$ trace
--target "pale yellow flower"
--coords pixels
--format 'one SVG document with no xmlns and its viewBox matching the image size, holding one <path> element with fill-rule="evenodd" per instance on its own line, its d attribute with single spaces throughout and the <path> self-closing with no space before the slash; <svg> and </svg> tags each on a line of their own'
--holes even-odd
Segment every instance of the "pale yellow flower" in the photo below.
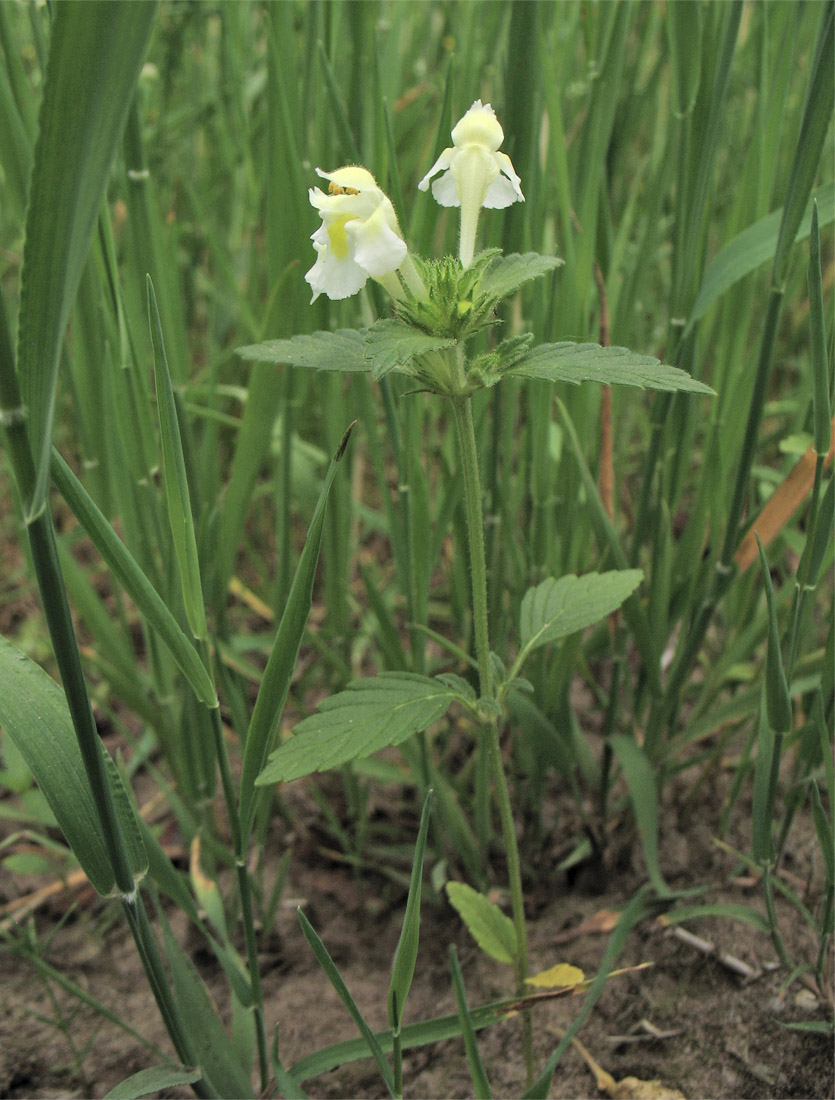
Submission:
<svg viewBox="0 0 835 1100">
<path fill-rule="evenodd" d="M 444 173 L 432 183 L 432 194 L 442 206 L 461 206 L 460 244 L 459 254 L 464 267 L 468 267 L 473 258 L 478 220 L 481 208 L 503 208 L 524 199 L 519 179 L 509 157 L 498 150 L 504 139 L 503 130 L 491 106 L 477 99 L 452 131 L 453 148 L 446 148 L 419 185 L 420 190 L 428 190 L 430 179 L 439 172 Z"/>
<path fill-rule="evenodd" d="M 334 300 L 346 298 L 361 290 L 370 276 L 377 279 L 397 294 L 400 290 L 398 279 L 394 275 L 408 254 L 392 203 L 378 186 L 373 175 L 363 167 L 347 166 L 330 173 L 316 169 L 318 175 L 329 181 L 329 193 L 325 194 L 318 187 L 309 189 L 310 203 L 320 212 L 322 224 L 311 237 L 317 254 L 316 262 L 305 276 L 313 291 L 313 302 L 322 292 Z"/>
</svg>

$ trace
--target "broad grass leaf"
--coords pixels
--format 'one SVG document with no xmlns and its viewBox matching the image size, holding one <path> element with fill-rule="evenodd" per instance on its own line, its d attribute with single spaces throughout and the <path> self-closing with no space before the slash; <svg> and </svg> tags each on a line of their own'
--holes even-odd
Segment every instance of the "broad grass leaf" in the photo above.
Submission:
<svg viewBox="0 0 835 1100">
<path fill-rule="evenodd" d="M 498 257 L 493 261 L 479 284 L 477 296 L 483 298 L 503 299 L 517 290 L 528 281 L 539 278 L 564 264 L 564 260 L 554 256 L 548 256 L 531 252 L 522 254 L 516 253 Z"/>
<path fill-rule="evenodd" d="M 387 319 L 376 322 L 365 334 L 365 356 L 371 367 L 372 375 L 378 381 L 393 370 L 407 368 L 411 360 L 425 353 L 454 347 L 456 342 L 454 339 L 429 335 L 401 321 Z"/>
<path fill-rule="evenodd" d="M 166 954 L 170 968 L 176 999 L 182 1015 L 189 1025 L 189 1035 L 200 1065 L 218 1095 L 248 1099 L 254 1096 L 248 1077 L 240 1063 L 203 982 L 189 959 L 175 938 L 167 921 L 162 919 Z"/>
<path fill-rule="evenodd" d="M 745 229 L 717 253 L 707 271 L 683 332 L 684 337 L 692 327 L 723 294 L 739 281 L 774 257 L 784 209 L 780 208 Z M 813 204 L 817 202 L 820 227 L 827 225 L 835 219 L 835 184 L 830 183 L 818 189 L 809 201 L 794 241 L 801 242 L 809 233 Z"/>
<path fill-rule="evenodd" d="M 0 637 L 0 723 L 25 760 L 76 858 L 93 886 L 103 897 L 115 893 L 115 882 L 100 822 L 64 694 L 51 677 L 4 638 Z M 116 808 L 126 839 L 131 868 L 137 879 L 147 870 L 147 859 L 130 800 L 115 766 L 105 752 L 105 759 Z"/>
<path fill-rule="evenodd" d="M 646 754 L 633 738 L 621 735 L 610 737 L 608 742 L 620 762 L 628 786 L 634 814 L 643 843 L 643 852 L 649 878 L 653 887 L 661 897 L 669 896 L 671 892 L 664 879 L 660 869 L 658 841 L 659 821 L 659 807 L 656 781 L 649 759 Z"/>
<path fill-rule="evenodd" d="M 668 6 L 666 12 L 666 27 L 673 73 L 673 88 L 676 114 L 682 118 L 690 114 L 695 104 L 699 88 L 701 71 L 702 10 L 699 4 L 674 4 Z"/>
<path fill-rule="evenodd" d="M 619 607 L 635 591 L 642 579 L 642 570 L 612 570 L 602 574 L 590 573 L 580 577 L 570 574 L 557 579 L 549 578 L 527 591 L 522 602 L 520 617 L 520 639 L 524 656 L 541 646 L 567 636 L 594 624 Z"/>
<path fill-rule="evenodd" d="M 105 1095 L 104 1100 L 139 1100 L 139 1098 L 156 1095 L 163 1089 L 192 1084 L 200 1080 L 203 1072 L 198 1068 L 189 1068 L 181 1066 L 157 1065 L 140 1071 L 117 1084 Z"/>
<path fill-rule="evenodd" d="M 626 385 L 657 390 L 690 392 L 711 395 L 715 391 L 679 368 L 664 364 L 652 356 L 637 353 L 621 347 L 609 347 L 588 343 L 559 342 L 535 347 L 506 372 L 506 376 L 526 377 L 553 382 L 565 382 L 575 384 L 591 381 L 609 385 Z"/>
<path fill-rule="evenodd" d="M 324 771 L 399 743 L 415 733 L 425 729 L 444 715 L 458 694 L 438 681 L 416 674 L 390 672 L 351 683 L 346 690 L 328 698 L 319 706 L 319 713 L 304 720 L 295 728 L 292 738 L 275 750 L 256 781 L 256 785 L 288 781 L 319 771 Z"/>
<path fill-rule="evenodd" d="M 260 344 L 241 347 L 236 352 L 241 358 L 295 366 L 309 369 L 342 372 L 368 372 L 372 364 L 365 358 L 365 332 L 349 329 L 342 329 L 335 332 L 320 331 L 309 335 L 300 335 L 287 339 L 270 340 Z"/>
<path fill-rule="evenodd" d="M 60 347 L 105 191 L 110 166 L 118 146 L 155 17 L 156 4 L 147 2 L 111 2 L 63 2 L 55 8 L 26 222 L 18 337 L 18 370 L 37 476 L 32 500 L 25 502 L 27 515 L 36 515 L 43 507 L 47 489 Z"/>
<path fill-rule="evenodd" d="M 835 9 L 831 3 L 822 6 L 814 56 L 808 68 L 809 77 L 800 128 L 776 246 L 771 285 L 782 288 L 787 277 L 792 249 L 802 222 L 816 174 L 820 171 L 821 156 L 835 106 L 835 81 L 832 74 L 835 69 L 835 34 L 833 28 Z"/>
<path fill-rule="evenodd" d="M 483 895 L 465 884 L 457 882 L 448 882 L 446 888 L 449 900 L 480 947 L 486 954 L 500 962 L 513 965 L 518 952 L 518 945 L 516 933 L 513 923 L 499 908 Z"/>
</svg>

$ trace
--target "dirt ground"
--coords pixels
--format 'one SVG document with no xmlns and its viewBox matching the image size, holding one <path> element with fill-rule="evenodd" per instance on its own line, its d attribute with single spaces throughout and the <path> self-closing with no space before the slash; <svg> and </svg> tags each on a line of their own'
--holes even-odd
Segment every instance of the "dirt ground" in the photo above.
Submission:
<svg viewBox="0 0 835 1100">
<path fill-rule="evenodd" d="M 776 968 L 772 940 L 746 924 L 711 918 L 687 927 L 751 968 L 754 977 L 743 978 L 715 955 L 706 955 L 652 919 L 632 932 L 616 965 L 652 964 L 648 969 L 611 980 L 579 1035 L 591 1054 L 615 1078 L 655 1079 L 689 1098 L 829 1097 L 833 1095 L 832 1037 L 784 1029 L 786 1022 L 826 1018 L 829 1010 L 798 981 L 783 992 L 787 972 Z M 260 943 L 268 1022 L 280 1024 L 281 1053 L 285 1066 L 327 1044 L 356 1037 L 354 1027 L 302 937 L 294 909 L 300 902 L 334 958 L 351 992 L 373 1027 L 385 1027 L 385 995 L 402 917 L 404 893 L 381 875 L 358 877 L 330 855 L 315 805 L 296 784 L 296 829 L 290 875 L 274 931 Z M 149 1050 L 53 985 L 49 991 L 17 955 L 0 952 L 0 1097 L 100 1097 L 127 1076 L 158 1061 Z M 54 934 L 45 956 L 59 969 L 168 1052 L 170 1048 L 121 916 L 83 890 L 58 894 L 33 916 L 42 946 Z M 564 960 L 595 974 L 609 933 L 582 930 L 583 921 L 624 905 L 644 879 L 639 843 L 625 822 L 616 832 L 603 877 L 579 875 L 571 884 L 544 858 L 527 885 L 532 973 Z M 447 904 L 425 885 L 420 950 L 405 1022 L 455 1011 L 447 960 L 448 944 L 456 943 L 471 1006 L 512 995 L 511 971 L 481 954 Z M 672 888 L 707 887 L 699 902 L 737 902 L 763 910 L 760 886 L 740 876 L 740 865 L 713 843 L 720 804 L 683 812 L 684 799 L 667 791 L 661 866 Z M 460 1039 L 406 1052 L 403 1077 L 406 1097 L 469 1097 L 473 1091 Z M 524 1089 L 519 1018 L 479 1032 L 480 1046 L 495 1097 L 519 1095 Z M 379 1097 L 386 1092 L 372 1061 L 345 1065 L 304 1084 L 311 1097 Z M 813 909 L 818 899 L 821 869 L 810 866 L 814 845 L 810 822 L 797 820 L 782 872 Z M 577 997 L 545 1002 L 533 1014 L 536 1051 L 540 1066 L 558 1042 L 552 1028 L 567 1027 L 583 1002 Z M 550 1096 L 560 1098 L 600 1097 L 593 1075 L 573 1047 L 558 1066 Z M 174 912 L 173 924 L 225 1011 L 224 984 L 216 963 Z M 816 947 L 810 929 L 783 902 L 778 905 L 791 958 L 812 962 Z M 8 876 L 0 887 L 0 905 L 22 884 Z M 61 1015 L 77 1049 L 76 1058 L 54 1020 Z M 744 824 L 732 840 L 745 850 Z M 188 1088 L 159 1094 L 188 1097 Z M 71 901 L 78 902 L 60 929 Z M 285 841 L 276 836 L 276 858 Z"/>
</svg>

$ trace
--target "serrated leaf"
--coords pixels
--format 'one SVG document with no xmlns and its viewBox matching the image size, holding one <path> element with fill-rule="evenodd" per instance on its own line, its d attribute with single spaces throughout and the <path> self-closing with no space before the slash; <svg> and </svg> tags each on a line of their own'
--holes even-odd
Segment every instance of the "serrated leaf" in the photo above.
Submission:
<svg viewBox="0 0 835 1100">
<path fill-rule="evenodd" d="M 407 367 L 411 360 L 423 354 L 451 347 L 457 342 L 453 339 L 428 335 L 406 323 L 391 319 L 377 321 L 365 334 L 365 357 L 370 366 L 374 379 L 379 380 L 395 369 Z"/>
<path fill-rule="evenodd" d="M 541 277 L 565 263 L 561 258 L 532 253 L 512 254 L 496 258 L 481 281 L 478 290 L 478 297 L 500 300 L 519 289 L 525 282 Z"/>
<path fill-rule="evenodd" d="M 472 686 L 462 677 L 454 673 L 444 673 L 436 676 L 436 679 L 455 692 L 463 699 L 472 703 L 476 703 L 476 693 Z"/>
<path fill-rule="evenodd" d="M 483 895 L 465 884 L 457 882 L 450 882 L 445 886 L 449 900 L 480 947 L 486 954 L 500 962 L 512 965 L 518 953 L 518 946 L 515 928 L 511 920 L 494 904 Z"/>
<path fill-rule="evenodd" d="M 638 353 L 619 347 L 609 347 L 588 343 L 561 342 L 541 345 L 531 351 L 506 372 L 506 376 L 520 376 L 555 382 L 578 384 L 585 381 L 592 381 L 610 385 L 624 385 L 661 390 L 713 394 L 711 387 L 694 379 L 685 371 L 661 362 L 652 356 Z"/>
<path fill-rule="evenodd" d="M 239 348 L 236 352 L 241 358 L 295 366 L 309 369 L 342 372 L 367 372 L 371 365 L 365 357 L 365 332 L 351 329 L 342 329 L 335 332 L 321 331 L 312 334 L 298 335 L 288 339 L 272 340 Z"/>
<path fill-rule="evenodd" d="M 585 976 L 582 970 L 570 964 L 560 963 L 525 979 L 526 983 L 538 988 L 555 988 L 576 986 L 585 981 Z"/>
<path fill-rule="evenodd" d="M 292 738 L 275 750 L 256 781 L 256 785 L 288 781 L 319 771 L 324 771 L 352 760 L 368 756 L 385 747 L 398 744 L 417 732 L 424 730 L 444 715 L 457 693 L 433 679 L 410 673 L 383 673 L 377 677 L 355 681 L 344 691 L 328 698 L 319 706 L 319 713 L 304 720 L 295 728 Z"/>
<path fill-rule="evenodd" d="M 523 599 L 520 617 L 520 632 L 522 648 L 525 657 L 536 648 L 564 637 L 595 623 L 616 609 L 638 587 L 643 575 L 641 570 L 616 570 L 601 574 L 592 573 L 579 577 L 569 574 L 558 579 L 550 578 L 528 590 Z"/>
</svg>

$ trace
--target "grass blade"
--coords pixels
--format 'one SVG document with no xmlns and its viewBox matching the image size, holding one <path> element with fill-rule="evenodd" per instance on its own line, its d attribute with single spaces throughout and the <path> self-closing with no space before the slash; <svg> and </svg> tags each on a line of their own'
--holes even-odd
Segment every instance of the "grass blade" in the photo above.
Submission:
<svg viewBox="0 0 835 1100">
<path fill-rule="evenodd" d="M 657 786 L 648 757 L 632 738 L 620 735 L 610 738 L 609 743 L 621 763 L 630 793 L 633 809 L 643 843 L 644 858 L 651 883 L 660 897 L 669 896 L 671 892 L 664 880 L 659 866 L 658 832 L 659 827 Z"/>
<path fill-rule="evenodd" d="M 94 888 L 104 897 L 115 893 L 115 876 L 99 816 L 63 692 L 48 674 L 0 636 L 0 724 L 23 756 L 78 861 Z M 131 872 L 140 878 L 147 868 L 144 848 L 129 800 L 114 765 L 108 756 L 107 775 L 119 821 L 127 841 L 127 851 Z"/>
<path fill-rule="evenodd" d="M 60 346 L 104 193 L 111 163 L 117 148 L 153 24 L 157 5 L 146 0 L 131 3 L 105 2 L 91 4 L 69 0 L 55 9 L 45 90 L 41 111 L 27 218 L 18 342 L 18 368 L 23 399 L 27 408 L 31 444 L 36 468 L 36 481 L 31 499 L 24 503 L 28 517 L 43 510 L 48 482 Z"/>
<path fill-rule="evenodd" d="M 193 644 L 187 637 L 157 592 L 126 547 L 60 455 L 55 451 L 53 455 L 53 480 L 72 511 L 111 570 L 147 621 L 159 634 L 177 665 L 191 685 L 199 699 L 211 708 L 216 707 L 218 703 L 213 683 Z"/>
<path fill-rule="evenodd" d="M 430 788 L 425 797 L 416 845 L 406 908 L 400 937 L 394 959 L 388 995 L 389 1021 L 397 1035 L 401 1029 L 403 1012 L 414 972 L 419 942 L 421 889 L 423 865 L 433 792 Z"/>
<path fill-rule="evenodd" d="M 154 368 L 161 441 L 163 474 L 169 519 L 181 580 L 185 610 L 189 625 L 196 639 L 203 640 L 208 636 L 196 539 L 185 460 L 176 405 L 164 346 L 159 314 L 152 282 L 148 276 L 147 283 L 149 320 L 154 352 Z"/>
<path fill-rule="evenodd" d="M 255 782 L 264 766 L 283 710 L 313 598 L 313 586 L 319 554 L 328 497 L 338 467 L 353 429 L 353 423 L 348 429 L 329 467 L 312 520 L 277 633 L 261 683 L 246 737 L 241 783 L 240 814 L 243 842 L 245 846 L 254 818 L 256 797 Z"/>
<path fill-rule="evenodd" d="M 464 1042 L 476 1100 L 492 1100 L 492 1092 L 478 1046 L 471 1012 L 467 1000 L 456 948 L 453 943 L 449 948 L 450 967 Z"/>
<path fill-rule="evenodd" d="M 362 1035 L 368 1050 L 378 1067 L 388 1090 L 391 1095 L 395 1096 L 394 1079 L 379 1042 L 362 1015 L 324 944 L 302 911 L 298 908 L 298 914 L 303 933 L 314 954 L 337 992 Z M 294 1076 L 301 1080 L 305 1078 L 296 1072 L 294 1067 Z"/>
</svg>

